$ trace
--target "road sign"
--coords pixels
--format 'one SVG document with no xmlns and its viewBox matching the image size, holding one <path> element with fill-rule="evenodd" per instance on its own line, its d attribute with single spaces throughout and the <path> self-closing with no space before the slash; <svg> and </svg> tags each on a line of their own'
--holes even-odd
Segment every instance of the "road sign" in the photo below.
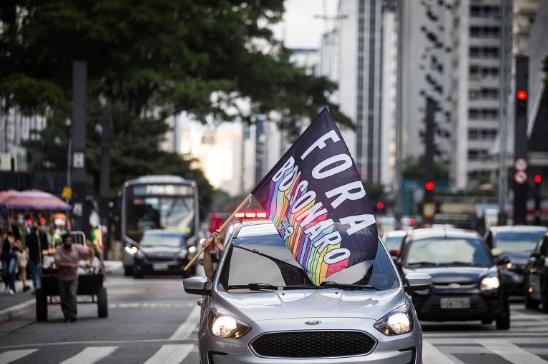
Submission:
<svg viewBox="0 0 548 364">
<path fill-rule="evenodd" d="M 514 181 L 518 184 L 522 184 L 526 183 L 527 179 L 527 173 L 521 170 L 518 170 L 514 175 Z"/>
<path fill-rule="evenodd" d="M 528 165 L 528 163 L 526 159 L 522 158 L 517 158 L 515 161 L 514 166 L 517 171 L 524 171 L 527 169 Z"/>
<path fill-rule="evenodd" d="M 423 216 L 426 218 L 432 218 L 434 215 L 436 208 L 436 204 L 432 202 L 425 202 L 423 205 Z"/>
<path fill-rule="evenodd" d="M 62 193 L 62 197 L 66 199 L 71 199 L 72 197 L 72 189 L 70 187 L 66 186 L 63 189 Z"/>
</svg>

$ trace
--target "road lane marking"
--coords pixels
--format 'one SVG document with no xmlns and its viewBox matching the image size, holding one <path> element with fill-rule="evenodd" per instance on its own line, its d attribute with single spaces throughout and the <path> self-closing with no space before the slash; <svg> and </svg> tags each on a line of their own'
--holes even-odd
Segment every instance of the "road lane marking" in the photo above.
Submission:
<svg viewBox="0 0 548 364">
<path fill-rule="evenodd" d="M 175 363 L 181 363 L 193 349 L 194 345 L 163 345 L 156 353 L 145 362 L 145 364 L 152 364 Z"/>
<path fill-rule="evenodd" d="M 200 316 L 200 312 L 201 306 L 195 306 L 185 320 L 170 338 L 170 340 L 183 340 L 187 339 L 194 330 L 199 322 Z"/>
<path fill-rule="evenodd" d="M 14 350 L 1 353 L 0 354 L 0 364 L 7 364 L 20 359 L 31 354 L 36 351 L 38 350 L 36 349 L 28 349 L 26 350 Z"/>
<path fill-rule="evenodd" d="M 114 352 L 118 347 L 116 346 L 103 346 L 101 347 L 88 347 L 86 348 L 76 355 L 60 363 L 61 364 L 92 364 L 108 356 Z"/>
<path fill-rule="evenodd" d="M 517 364 L 519 363 L 536 364 L 548 363 L 548 362 L 542 359 L 536 355 L 528 351 L 522 349 L 508 340 L 490 340 L 480 339 L 476 341 L 485 347 L 492 352 L 504 358 L 504 359 Z"/>
<path fill-rule="evenodd" d="M 425 364 L 455 364 L 455 362 L 436 348 L 432 344 L 427 341 L 423 341 L 423 348 L 422 357 Z"/>
</svg>

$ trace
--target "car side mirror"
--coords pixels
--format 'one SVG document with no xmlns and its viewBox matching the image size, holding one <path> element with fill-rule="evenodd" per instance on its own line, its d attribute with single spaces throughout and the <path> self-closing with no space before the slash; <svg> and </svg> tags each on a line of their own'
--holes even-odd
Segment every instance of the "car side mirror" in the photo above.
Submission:
<svg viewBox="0 0 548 364">
<path fill-rule="evenodd" d="M 209 280 L 204 276 L 197 276 L 183 279 L 183 285 L 185 292 L 190 294 L 207 295 L 211 293 L 211 288 Z"/>
<path fill-rule="evenodd" d="M 405 277 L 405 282 L 404 287 L 407 292 L 427 289 L 430 287 L 432 279 L 430 275 L 422 273 L 408 273 Z"/>
</svg>

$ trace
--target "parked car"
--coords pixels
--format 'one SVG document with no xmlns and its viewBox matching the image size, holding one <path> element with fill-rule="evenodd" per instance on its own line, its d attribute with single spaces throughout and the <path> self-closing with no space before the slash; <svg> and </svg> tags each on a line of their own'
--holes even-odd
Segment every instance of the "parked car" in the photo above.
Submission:
<svg viewBox="0 0 548 364">
<path fill-rule="evenodd" d="M 402 243 L 407 232 L 407 230 L 392 230 L 387 232 L 383 235 L 382 240 L 386 248 L 389 252 L 391 256 L 397 257 L 399 255 Z"/>
<path fill-rule="evenodd" d="M 407 291 L 427 288 L 431 278 L 423 274 L 411 274 L 402 282 L 388 254 L 380 242 L 375 259 L 358 264 L 331 275 L 320 287 L 314 286 L 291 254 L 271 222 L 263 221 L 243 221 L 232 226 L 232 231 L 225 239 L 223 253 L 211 283 L 206 277 L 197 276 L 183 280 L 186 293 L 204 295 L 200 301 L 201 313 L 198 341 L 201 364 L 244 363 L 369 363 L 422 363 L 422 332 Z"/>
<path fill-rule="evenodd" d="M 524 280 L 526 289 L 525 292 L 525 307 L 531 309 L 538 309 L 538 305 L 542 303 L 542 310 L 548 313 L 548 233 L 546 233 L 538 242 L 531 254 L 525 269 L 525 275 Z"/>
<path fill-rule="evenodd" d="M 499 226 L 491 227 L 487 232 L 485 236 L 485 241 L 489 248 L 498 250 L 497 254 L 506 257 L 510 260 L 501 266 L 508 285 L 509 294 L 523 296 L 525 288 L 524 283 L 524 273 L 527 262 L 531 253 L 540 239 L 548 230 L 548 228 L 543 226 L 533 226 L 518 225 L 514 226 Z"/>
<path fill-rule="evenodd" d="M 410 293 L 419 318 L 428 321 L 457 321 L 480 320 L 485 324 L 496 322 L 496 329 L 507 330 L 510 326 L 510 315 L 508 297 L 501 274 L 489 250 L 477 232 L 453 228 L 423 228 L 410 231 L 406 237 L 397 263 L 403 275 L 417 272 L 429 274 L 432 278 L 432 284 L 429 289 Z"/>
<path fill-rule="evenodd" d="M 196 252 L 196 247 L 192 244 L 188 245 L 185 241 L 183 234 L 167 230 L 148 230 L 144 232 L 143 237 L 139 243 L 133 247 L 134 262 L 133 265 L 133 274 L 134 278 L 140 278 L 147 274 L 161 273 L 166 274 L 178 274 L 187 277 L 195 274 L 195 265 L 187 271 L 182 270 L 185 266 L 193 257 Z"/>
</svg>

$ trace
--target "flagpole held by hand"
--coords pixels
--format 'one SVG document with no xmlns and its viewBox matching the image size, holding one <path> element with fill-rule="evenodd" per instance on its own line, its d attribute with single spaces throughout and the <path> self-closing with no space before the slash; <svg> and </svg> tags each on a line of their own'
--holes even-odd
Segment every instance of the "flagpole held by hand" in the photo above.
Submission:
<svg viewBox="0 0 548 364">
<path fill-rule="evenodd" d="M 198 258 L 206 249 L 210 245 L 212 241 L 216 244 L 219 249 L 223 249 L 221 244 L 219 241 L 222 232 L 226 226 L 233 218 L 240 209 L 250 202 L 252 196 L 250 193 L 238 206 L 232 213 L 214 233 L 202 244 L 199 251 L 195 255 L 187 264 L 184 268 L 185 271 L 189 269 L 195 262 Z"/>
</svg>

